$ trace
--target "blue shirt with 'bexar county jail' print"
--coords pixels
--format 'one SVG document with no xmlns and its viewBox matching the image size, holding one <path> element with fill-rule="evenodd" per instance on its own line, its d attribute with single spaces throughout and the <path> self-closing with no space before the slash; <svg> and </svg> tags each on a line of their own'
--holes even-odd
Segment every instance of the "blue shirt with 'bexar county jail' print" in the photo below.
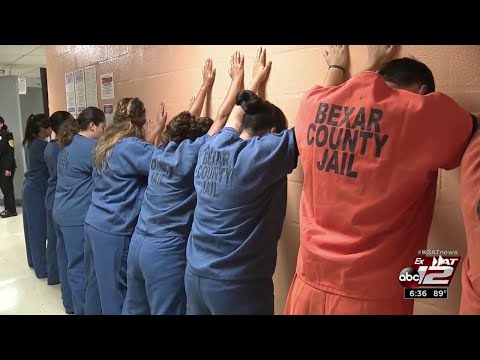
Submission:
<svg viewBox="0 0 480 360">
<path fill-rule="evenodd" d="M 275 270 L 277 244 L 281 234 L 286 210 L 287 192 L 286 176 L 297 166 L 298 152 L 293 128 L 277 134 L 271 134 L 246 140 L 241 139 L 233 128 L 225 128 L 212 137 L 200 150 L 194 177 L 197 201 L 192 228 L 187 246 L 187 258 L 189 270 L 202 277 L 224 280 L 234 280 L 260 278 L 271 278 Z"/>
<path fill-rule="evenodd" d="M 148 183 L 140 213 L 136 231 L 144 235 L 159 237 L 164 236 L 171 236 L 187 238 L 190 233 L 196 201 L 196 195 L 193 182 L 194 172 L 200 148 L 208 139 L 210 135 L 205 135 L 193 141 L 185 140 L 178 145 L 174 141 L 169 142 L 165 148 L 156 148 L 151 162 Z"/>
<path fill-rule="evenodd" d="M 78 226 L 83 225 L 87 211 L 91 203 L 91 197 L 93 186 L 92 174 L 93 164 L 93 150 L 96 144 L 96 140 L 77 134 L 76 134 L 69 145 L 60 150 L 57 161 L 57 185 L 55 195 L 55 200 L 53 206 L 53 216 L 56 222 L 61 226 Z"/>
<path fill-rule="evenodd" d="M 93 170 L 94 186 L 91 205 L 86 216 L 85 223 L 101 231 L 114 235 L 121 235 L 125 236 L 132 235 L 135 228 L 143 199 L 144 192 L 146 187 L 150 164 L 155 147 L 135 137 L 127 137 L 115 144 L 103 165 L 101 172 L 97 175 L 97 168 Z"/>
</svg>

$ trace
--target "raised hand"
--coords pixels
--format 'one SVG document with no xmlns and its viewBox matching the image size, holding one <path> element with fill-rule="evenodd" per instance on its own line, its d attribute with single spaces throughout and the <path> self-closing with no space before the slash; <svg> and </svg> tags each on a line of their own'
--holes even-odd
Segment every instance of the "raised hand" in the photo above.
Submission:
<svg viewBox="0 0 480 360">
<path fill-rule="evenodd" d="M 235 100 L 238 93 L 243 90 L 244 84 L 244 56 L 237 50 L 231 57 L 230 64 L 230 68 L 228 72 L 232 80 L 229 89 L 225 98 L 223 102 L 218 111 L 218 113 L 214 123 L 209 130 L 209 134 L 212 135 L 224 127 L 226 122 L 232 111 L 235 105 Z"/>
<path fill-rule="evenodd" d="M 336 65 L 340 66 L 344 68 L 347 66 L 348 60 L 348 45 L 329 45 L 328 50 L 324 50 L 323 53 L 324 58 L 328 66 L 332 65 Z"/>
<path fill-rule="evenodd" d="M 206 87 L 212 87 L 215 81 L 216 69 L 213 68 L 213 63 L 212 59 L 208 58 L 206 61 L 202 71 L 203 77 L 203 85 Z"/>
<path fill-rule="evenodd" d="M 230 62 L 230 68 L 228 72 L 232 80 L 243 79 L 244 75 L 244 56 L 239 53 L 241 52 L 237 51 L 232 55 Z"/>
<path fill-rule="evenodd" d="M 390 58 L 393 54 L 394 46 L 392 45 L 367 45 L 368 53 L 367 68 L 370 70 L 375 71 L 379 70 Z"/>
<path fill-rule="evenodd" d="M 165 128 L 167 116 L 167 112 L 165 110 L 165 104 L 162 102 L 160 102 L 157 112 L 157 126 L 160 128 L 157 130 L 163 131 L 164 127 Z"/>
<path fill-rule="evenodd" d="M 144 126 L 144 131 L 145 141 L 149 143 L 154 144 L 160 133 L 164 130 L 166 122 L 167 117 L 167 113 L 165 111 L 165 106 L 162 101 L 159 105 L 156 120 L 148 118 Z"/>
<path fill-rule="evenodd" d="M 267 79 L 271 68 L 272 62 L 270 61 L 267 65 L 266 58 L 266 49 L 261 47 L 257 51 L 254 61 L 252 82 L 256 82 L 260 84 L 264 83 Z"/>
</svg>

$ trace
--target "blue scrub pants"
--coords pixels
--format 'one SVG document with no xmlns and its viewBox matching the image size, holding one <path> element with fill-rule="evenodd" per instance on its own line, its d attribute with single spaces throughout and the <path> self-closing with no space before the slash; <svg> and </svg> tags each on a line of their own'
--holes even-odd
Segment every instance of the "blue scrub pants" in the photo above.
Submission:
<svg viewBox="0 0 480 360">
<path fill-rule="evenodd" d="M 63 237 L 62 233 L 59 226 L 53 221 L 56 234 L 57 242 L 57 259 L 59 271 L 60 284 L 63 304 L 65 309 L 66 313 L 70 314 L 74 314 L 74 309 L 72 295 L 68 279 L 68 260 Z"/>
<path fill-rule="evenodd" d="M 97 279 L 95 271 L 94 256 L 90 238 L 86 231 L 85 242 L 85 259 L 86 284 L 85 305 L 85 315 L 101 315 L 102 311 L 99 291 Z M 85 225 L 86 228 L 89 225 Z"/>
<path fill-rule="evenodd" d="M 60 230 L 63 236 L 68 262 L 67 274 L 72 296 L 75 315 L 85 315 L 85 293 L 86 289 L 84 255 L 85 234 L 84 225 L 79 226 L 60 226 Z"/>
<path fill-rule="evenodd" d="M 185 286 L 187 297 L 187 315 L 274 315 L 274 291 L 272 279 L 230 280 L 218 280 L 201 277 L 191 272 L 187 267 L 185 278 Z"/>
<path fill-rule="evenodd" d="M 122 314 L 129 315 L 140 315 L 144 314 L 161 315 L 186 315 L 186 298 L 184 282 L 186 263 L 186 247 L 187 239 L 180 237 L 159 237 L 145 236 L 135 232 L 132 239 L 128 256 L 127 279 L 128 288 Z"/>
<path fill-rule="evenodd" d="M 59 270 L 57 254 L 57 238 L 56 234 L 55 227 L 52 216 L 52 211 L 46 208 L 47 234 L 47 247 L 46 258 L 48 277 L 48 285 L 55 285 L 60 283 L 59 274 Z"/>
<path fill-rule="evenodd" d="M 24 181 L 22 188 L 22 194 L 24 229 L 26 245 L 27 258 L 28 266 L 33 267 L 37 278 L 41 279 L 48 277 L 46 256 L 47 252 L 47 232 L 45 198 L 46 194 L 39 191 L 27 181 Z"/>
<path fill-rule="evenodd" d="M 94 272 L 97 280 L 102 312 L 103 315 L 121 315 L 127 289 L 127 260 L 131 235 L 114 235 L 103 232 L 85 224 L 85 232 L 93 250 Z"/>
</svg>

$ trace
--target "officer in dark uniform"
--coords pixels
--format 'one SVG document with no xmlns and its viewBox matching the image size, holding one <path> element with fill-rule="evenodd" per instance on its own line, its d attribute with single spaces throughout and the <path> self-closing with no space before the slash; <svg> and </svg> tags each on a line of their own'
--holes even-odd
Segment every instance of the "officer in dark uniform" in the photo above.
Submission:
<svg viewBox="0 0 480 360">
<path fill-rule="evenodd" d="M 14 156 L 14 142 L 13 135 L 8 129 L 3 118 L 0 115 L 0 187 L 4 197 L 5 210 L 0 213 L 1 217 L 5 218 L 17 215 L 15 203 L 14 189 L 13 180 L 16 167 L 16 164 Z"/>
</svg>

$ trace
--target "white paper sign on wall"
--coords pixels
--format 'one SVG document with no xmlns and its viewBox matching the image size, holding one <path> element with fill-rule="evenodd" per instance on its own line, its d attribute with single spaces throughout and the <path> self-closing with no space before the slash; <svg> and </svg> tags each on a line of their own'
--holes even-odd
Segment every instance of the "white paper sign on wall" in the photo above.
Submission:
<svg viewBox="0 0 480 360">
<path fill-rule="evenodd" d="M 75 89 L 74 82 L 74 76 L 73 72 L 70 72 L 65 74 L 65 78 L 66 98 L 66 110 L 72 114 L 74 116 L 76 116 Z"/>
<path fill-rule="evenodd" d="M 97 81 L 97 77 L 96 66 L 92 65 L 85 68 L 85 79 L 86 95 L 86 99 L 87 107 L 98 107 L 98 102 Z"/>
<path fill-rule="evenodd" d="M 19 76 L 18 80 L 19 88 L 19 94 L 26 94 L 27 88 L 27 79 L 23 77 L 21 79 Z"/>
<path fill-rule="evenodd" d="M 75 82 L 75 97 L 76 101 L 77 113 L 79 113 L 86 109 L 86 102 L 85 85 L 84 68 L 77 70 L 74 72 Z"/>
<path fill-rule="evenodd" d="M 114 87 L 113 72 L 109 73 L 107 73 L 100 76 L 101 90 L 101 98 L 105 100 L 106 99 L 114 99 Z"/>
</svg>

